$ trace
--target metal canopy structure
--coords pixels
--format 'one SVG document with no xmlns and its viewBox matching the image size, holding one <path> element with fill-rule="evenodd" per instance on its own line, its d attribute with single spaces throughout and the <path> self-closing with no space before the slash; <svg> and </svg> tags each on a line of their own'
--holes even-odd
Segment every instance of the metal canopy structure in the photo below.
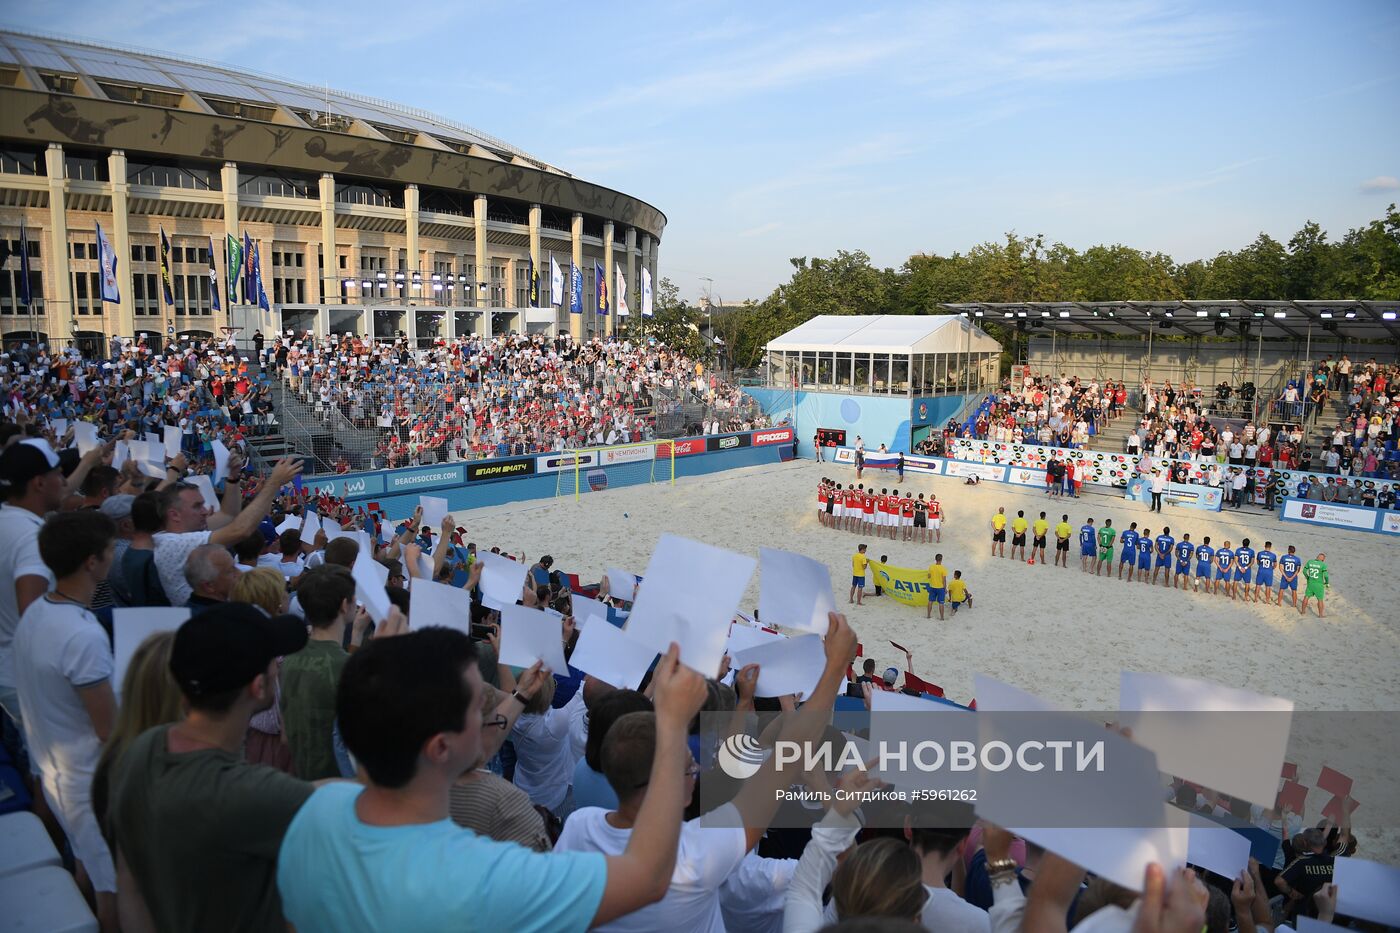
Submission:
<svg viewBox="0 0 1400 933">
<path fill-rule="evenodd" d="M 1304 341 L 1325 331 L 1351 340 L 1400 340 L 1400 301 L 1356 300 L 1297 301 L 1185 300 L 1181 301 L 1124 301 L 1102 302 L 945 303 L 939 306 L 959 315 L 1005 325 L 1025 323 L 1027 329 L 1047 329 L 1060 334 L 1076 334 L 1103 337 L 1143 337 L 1153 332 L 1198 337 L 1246 335 L 1271 339 Z"/>
</svg>

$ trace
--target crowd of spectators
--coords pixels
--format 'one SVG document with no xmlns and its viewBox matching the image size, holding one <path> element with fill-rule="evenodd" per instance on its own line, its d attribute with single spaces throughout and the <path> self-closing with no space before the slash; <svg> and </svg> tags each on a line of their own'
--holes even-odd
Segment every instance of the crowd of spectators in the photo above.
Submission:
<svg viewBox="0 0 1400 933">
<path fill-rule="evenodd" d="M 944 428 L 945 444 L 954 436 L 967 436 L 1004 443 L 1076 448 L 1088 445 L 1092 436 L 1117 418 L 1126 406 L 1127 390 L 1123 382 L 1088 380 L 1062 375 L 1058 378 L 1028 374 L 1016 385 L 1008 378 L 967 425 L 960 426 L 953 420 Z"/>
<path fill-rule="evenodd" d="M 359 467 L 388 468 L 654 440 L 659 419 L 670 415 L 680 433 L 695 434 L 748 430 L 768 425 L 751 400 L 714 371 L 682 354 L 651 343 L 596 339 L 582 344 L 566 334 L 456 338 L 413 350 L 403 340 L 373 342 L 347 334 L 331 340 L 280 337 L 260 349 L 266 364 L 301 398 L 325 411 L 338 410 L 352 425 L 378 433 L 371 461 Z M 704 412 L 697 419 L 686 419 L 686 407 Z"/>
<path fill-rule="evenodd" d="M 1086 877 L 1082 869 L 962 810 L 941 822 L 861 828 L 861 793 L 880 786 L 862 770 L 806 779 L 841 789 L 802 831 L 767 832 L 791 778 L 768 765 L 702 816 L 696 778 L 723 737 L 700 732 L 698 713 L 717 712 L 737 730 L 753 730 L 763 709 L 791 711 L 775 728 L 789 741 L 826 736 L 838 694 L 869 698 L 876 687 L 851 669 L 861 650 L 845 618 L 831 614 L 818 686 L 807 696 L 760 697 L 758 665 L 701 676 L 671 647 L 636 689 L 618 689 L 581 671 L 500 665 L 500 613 L 481 600 L 482 554 L 451 515 L 429 528 L 419 513 L 399 524 L 297 488 L 300 461 L 283 460 L 259 478 L 235 452 L 220 476 L 197 470 L 178 452 L 159 477 L 110 465 L 118 439 L 108 434 L 82 455 L 68 445 L 77 432 L 19 411 L 0 431 L 0 696 L 7 748 L 33 776 L 34 805 L 71 849 L 75 871 L 105 930 L 422 929 L 808 930 L 863 918 L 879 925 L 846 929 L 1063 930 L 1075 902 L 1081 919 L 1109 901 L 1151 918 L 1160 933 L 1226 933 L 1232 915 L 1243 930 L 1302 913 L 1330 917 L 1335 895 L 1314 873 L 1255 867 L 1234 880 L 1235 898 L 1212 915 L 1214 894 L 1193 875 L 1148 870 L 1143 896 Z M 572 602 L 586 590 L 545 555 L 534 562 L 493 549 L 523 567 L 519 603 L 556 612 L 566 653 L 577 641 Z M 187 607 L 190 619 L 141 643 L 116 681 L 111 608 Z M 413 624 L 414 588 L 433 580 L 468 592 L 471 632 Z M 1262 810 L 1256 821 L 1275 822 L 1298 862 L 1356 848 L 1351 832 L 1302 831 L 1284 815 Z M 373 561 L 388 607 L 373 620 L 363 563 Z M 636 593 L 613 592 L 605 575 L 596 593 L 624 618 Z M 1192 791 L 1188 809 L 1231 807 Z M 1132 913 L 1101 917 L 1127 931 Z"/>
</svg>

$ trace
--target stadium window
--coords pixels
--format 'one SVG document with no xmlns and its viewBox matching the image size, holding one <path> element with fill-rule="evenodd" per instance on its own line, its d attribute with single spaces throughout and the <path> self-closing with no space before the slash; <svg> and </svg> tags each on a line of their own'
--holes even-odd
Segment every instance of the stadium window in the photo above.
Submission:
<svg viewBox="0 0 1400 933">
<path fill-rule="evenodd" d="M 93 181 L 108 181 L 108 175 L 106 161 L 96 159 L 71 155 L 66 155 L 65 160 L 65 175 L 70 180 Z"/>
<path fill-rule="evenodd" d="M 0 174 L 10 174 L 34 176 L 44 175 L 46 171 L 46 166 L 41 154 L 10 149 L 12 150 L 0 150 Z"/>
</svg>

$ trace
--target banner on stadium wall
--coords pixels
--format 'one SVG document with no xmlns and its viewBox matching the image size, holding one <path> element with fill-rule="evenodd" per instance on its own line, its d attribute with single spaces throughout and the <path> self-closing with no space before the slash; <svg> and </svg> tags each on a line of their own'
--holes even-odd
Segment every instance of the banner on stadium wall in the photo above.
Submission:
<svg viewBox="0 0 1400 933">
<path fill-rule="evenodd" d="M 792 443 L 794 439 L 794 431 L 790 428 L 763 430 L 752 433 L 752 445 L 757 446 L 785 443 Z"/>
<path fill-rule="evenodd" d="M 955 438 L 948 453 L 954 459 L 1044 470 L 1051 460 L 1055 459 L 1087 466 L 1088 472 L 1084 482 L 1091 484 L 1123 487 L 1134 473 L 1138 458 L 1110 452 L 1053 447 L 1030 444 L 1017 444 L 967 438 Z"/>
<path fill-rule="evenodd" d="M 874 584 L 880 586 L 884 593 L 902 604 L 922 608 L 928 604 L 928 571 L 894 566 L 876 561 L 871 561 L 870 566 Z"/>
<path fill-rule="evenodd" d="M 658 456 L 664 459 L 669 453 L 676 457 L 704 453 L 706 449 L 706 442 L 704 438 L 690 438 L 682 440 L 677 440 L 671 445 L 659 445 L 657 451 Z"/>
<path fill-rule="evenodd" d="M 466 477 L 468 482 L 484 481 L 533 475 L 536 467 L 536 457 L 522 457 L 484 461 L 467 464 Z"/>
<path fill-rule="evenodd" d="M 570 472 L 579 467 L 588 467 L 596 464 L 596 455 L 592 452 L 566 452 L 543 455 L 536 458 L 536 473 L 542 473 Z"/>
<path fill-rule="evenodd" d="M 358 475 L 304 481 L 304 487 L 311 496 L 318 496 L 323 493 L 339 498 L 355 498 L 367 496 L 380 495 L 385 492 L 385 482 L 383 475 Z"/>
<path fill-rule="evenodd" d="M 599 465 L 605 466 L 652 460 L 655 458 L 655 446 L 650 443 L 636 446 L 612 449 L 604 449 L 597 452 Z"/>
<path fill-rule="evenodd" d="M 1047 483 L 1047 471 L 1020 467 L 1010 467 L 1006 481 L 1013 484 L 1044 488 Z"/>
<path fill-rule="evenodd" d="M 1220 488 L 1168 482 L 1163 493 L 1163 502 L 1208 511 L 1220 512 L 1223 502 L 1223 492 Z M 1125 490 L 1125 498 L 1150 503 L 1152 499 L 1151 480 L 1145 477 L 1133 477 Z"/>
<path fill-rule="evenodd" d="M 706 437 L 706 451 L 716 451 L 736 449 L 751 446 L 750 434 L 734 434 L 730 435 L 710 436 Z"/>
<path fill-rule="evenodd" d="M 1377 530 L 1386 534 L 1400 535 L 1400 512 L 1390 511 L 1389 510 L 1382 513 L 1380 522 Z"/>
<path fill-rule="evenodd" d="M 996 464 L 979 463 L 954 460 L 946 460 L 944 464 L 944 475 L 970 477 L 975 476 L 984 481 L 990 481 L 1001 482 L 1006 480 L 1008 467 Z"/>
<path fill-rule="evenodd" d="M 1364 507 L 1308 500 L 1288 499 L 1283 502 L 1280 516 L 1281 520 L 1292 521 L 1358 530 L 1376 531 L 1378 524 L 1384 527 L 1384 519 L 1397 513 Z"/>
<path fill-rule="evenodd" d="M 449 485 L 457 485 L 463 482 L 464 471 L 462 465 L 448 466 L 440 466 L 390 473 L 385 477 L 385 493 L 393 493 L 413 489 Z"/>
</svg>

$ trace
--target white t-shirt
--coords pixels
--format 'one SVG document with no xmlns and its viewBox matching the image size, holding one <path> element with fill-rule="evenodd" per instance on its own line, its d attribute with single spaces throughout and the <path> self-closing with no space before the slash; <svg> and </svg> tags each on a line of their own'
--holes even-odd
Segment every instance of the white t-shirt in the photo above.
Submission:
<svg viewBox="0 0 1400 933">
<path fill-rule="evenodd" d="M 637 933 L 724 933 L 725 925 L 720 906 L 720 888 L 742 861 L 748 849 L 746 835 L 736 808 L 730 803 L 700 819 L 685 822 L 681 828 L 675 868 L 667 894 L 662 900 L 597 928 L 602 931 Z M 594 851 L 609 855 L 621 855 L 625 850 L 632 831 L 613 827 L 606 820 L 608 810 L 588 806 L 569 815 L 554 851 Z"/>
<path fill-rule="evenodd" d="M 542 714 L 530 714 L 519 716 L 511 736 L 517 755 L 514 784 L 530 797 L 532 803 L 554 810 L 562 804 L 567 796 L 577 759 L 574 753 L 571 737 L 575 706 L 583 706 L 583 692 L 581 687 L 565 706 Z"/>
<path fill-rule="evenodd" d="M 14 640 L 17 682 L 25 732 L 31 756 L 47 783 L 56 779 L 64 788 L 74 788 L 85 798 L 102 748 L 77 690 L 111 679 L 115 666 L 106 633 L 94 615 L 86 608 L 46 596 L 32 603 L 25 613 Z"/>
<path fill-rule="evenodd" d="M 185 564 L 190 553 L 196 548 L 209 542 L 211 531 L 181 533 L 159 532 L 154 535 L 154 560 L 162 586 L 172 606 L 185 606 L 192 594 L 192 590 L 185 576 Z"/>
<path fill-rule="evenodd" d="M 13 644 L 20 619 L 15 581 L 24 576 L 41 576 L 48 580 L 51 589 L 53 582 L 53 576 L 39 555 L 37 540 L 39 530 L 43 523 L 43 518 L 19 506 L 0 505 L 0 582 L 0 628 L 0 686 L 14 687 L 16 683 L 12 654 Z"/>
<path fill-rule="evenodd" d="M 721 912 L 727 929 L 731 931 L 747 931 L 751 933 L 781 933 L 783 926 L 783 915 L 788 885 L 797 868 L 798 860 L 765 858 L 750 851 L 720 887 Z"/>
<path fill-rule="evenodd" d="M 922 924 L 926 929 L 940 933 L 990 933 L 990 924 L 988 912 L 968 902 L 947 888 L 925 886 L 928 897 L 921 916 Z"/>
</svg>

